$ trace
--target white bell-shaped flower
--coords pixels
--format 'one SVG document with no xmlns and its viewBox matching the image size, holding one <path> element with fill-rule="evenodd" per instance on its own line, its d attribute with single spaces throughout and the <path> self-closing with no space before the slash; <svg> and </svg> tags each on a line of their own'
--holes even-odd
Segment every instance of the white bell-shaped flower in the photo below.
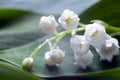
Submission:
<svg viewBox="0 0 120 80">
<path fill-rule="evenodd" d="M 47 34 L 51 34 L 55 32 L 58 25 L 57 21 L 56 21 L 54 16 L 52 15 L 51 15 L 47 17 L 45 16 L 41 17 L 39 24 L 39 26 L 43 32 Z"/>
<path fill-rule="evenodd" d="M 54 49 L 45 53 L 44 59 L 45 59 L 47 65 L 54 65 L 59 64 L 63 61 L 65 54 L 61 49 L 57 48 L 58 49 Z"/>
<path fill-rule="evenodd" d="M 86 39 L 85 36 L 74 35 L 70 40 L 70 45 L 74 53 L 76 53 L 82 55 L 87 53 L 89 49 L 89 43 Z"/>
<path fill-rule="evenodd" d="M 118 55 L 119 53 L 119 49 L 118 40 L 114 38 L 111 38 L 105 41 L 107 42 L 104 44 L 103 45 L 100 49 L 97 49 L 99 56 L 100 54 L 100 59 L 103 60 L 109 60 L 107 61 L 111 62 L 114 55 Z"/>
<path fill-rule="evenodd" d="M 108 40 L 108 36 L 105 30 L 105 27 L 102 25 L 98 23 L 92 23 L 94 24 L 90 24 L 86 25 L 85 30 L 84 36 L 85 35 L 87 39 L 88 40 L 89 40 L 91 45 L 97 48 L 101 47 L 101 43 L 102 45 L 104 43 L 107 38 Z"/>
<path fill-rule="evenodd" d="M 81 67 L 82 69 L 86 69 L 86 67 L 93 63 L 93 55 L 90 50 L 85 54 L 83 55 L 79 55 L 75 53 L 74 59 L 75 61 L 75 65 L 77 65 Z"/>
<path fill-rule="evenodd" d="M 58 20 L 58 21 L 62 27 L 66 30 L 69 30 L 76 29 L 79 23 L 79 19 L 80 20 L 77 14 L 74 13 L 74 12 L 67 9 L 65 10 L 64 10 L 62 14 Z"/>
</svg>

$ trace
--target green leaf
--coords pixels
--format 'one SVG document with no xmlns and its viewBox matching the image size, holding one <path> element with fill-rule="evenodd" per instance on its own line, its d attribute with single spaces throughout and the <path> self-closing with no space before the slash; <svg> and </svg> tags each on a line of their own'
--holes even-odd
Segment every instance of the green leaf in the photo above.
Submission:
<svg viewBox="0 0 120 80">
<path fill-rule="evenodd" d="M 83 74 L 83 75 L 80 76 L 82 76 L 85 75 L 82 73 L 84 73 L 105 70 L 117 67 L 120 65 L 119 63 L 120 59 L 119 58 L 120 56 L 118 56 L 114 57 L 113 61 L 110 63 L 106 61 L 101 61 L 100 62 L 99 57 L 94 49 L 95 48 L 91 48 L 94 54 L 93 64 L 86 68 L 88 69 L 84 70 L 80 68 L 80 67 L 73 64 L 74 63 L 73 58 L 73 53 L 69 46 L 70 46 L 69 44 L 69 40 L 70 36 L 66 36 L 59 44 L 59 47 L 65 51 L 66 51 L 66 55 L 64 61 L 58 66 L 51 66 L 53 67 L 47 66 L 45 64 L 44 57 L 44 53 L 49 50 L 49 49 L 47 45 L 42 48 L 39 52 L 34 58 L 34 65 L 31 72 L 32 73 L 35 75 L 42 77 L 52 77 L 63 76 L 74 75 L 79 73 L 79 74 Z M 21 64 L 22 60 L 30 55 L 30 54 L 36 47 L 37 46 L 42 43 L 43 43 L 44 40 L 51 36 L 46 36 L 33 43 L 23 46 L 16 48 L 11 49 L 2 51 L 0 53 L 1 60 L 4 62 L 11 61 L 11 62 L 7 62 L 12 64 L 14 65 L 18 64 L 17 65 L 21 66 Z M 6 60 L 2 60 L 2 58 L 7 59 L 7 61 Z M 14 62 L 15 63 L 10 63 L 12 62 Z M 62 45 L 65 44 L 67 45 Z"/>
<path fill-rule="evenodd" d="M 113 69 L 101 71 L 94 72 L 88 73 L 78 74 L 80 73 L 77 74 L 65 76 L 59 77 L 53 77 L 56 79 L 61 80 L 119 80 L 120 78 L 119 74 L 120 72 L 120 68 L 117 68 Z M 52 79 L 53 79 L 53 78 L 52 77 Z M 98 79 L 98 78 L 99 78 L 100 79 Z"/>
<path fill-rule="evenodd" d="M 0 50 L 11 48 L 24 45 L 36 40 L 41 37 L 45 35 L 46 34 L 41 33 L 41 32 L 38 26 L 39 20 L 39 19 L 41 15 L 39 15 L 32 13 L 25 11 L 27 12 L 23 11 L 14 9 L 3 8 L 5 9 L 1 8 L 3 9 L 0 9 L 0 23 L 2 23 L 3 24 L 0 24 L 3 27 L 0 30 Z M 9 25 L 7 22 L 7 21 L 9 21 Z M 3 23 L 1 22 L 5 22 L 6 23 Z M 11 22 L 12 21 L 14 22 Z"/>
<path fill-rule="evenodd" d="M 30 12 L 25 11 L 16 9 L 2 8 L 0 8 L 0 25 L 5 25 L 7 24 L 5 23 L 9 23 L 16 20 L 17 19 L 18 19 L 28 14 L 30 14 Z M 1 27 L 2 27 L 3 26 L 1 26 Z"/>
<path fill-rule="evenodd" d="M 0 61 L 0 79 L 5 80 L 44 80 L 41 78 L 33 75 L 18 68 L 10 64 L 3 62 Z"/>
<path fill-rule="evenodd" d="M 88 77 L 92 77 L 101 78 L 105 78 L 106 79 L 107 78 L 111 80 L 111 79 L 115 80 L 119 80 L 120 78 L 119 73 L 120 75 L 120 68 L 115 68 L 113 69 L 107 70 L 95 72 L 83 74 L 81 76 L 86 77 L 84 76 Z M 79 76 L 81 75 L 79 74 L 75 76 Z"/>
<path fill-rule="evenodd" d="M 120 12 L 120 5 L 119 7 L 120 3 L 120 0 L 100 0 L 98 3 L 89 8 L 81 14 L 80 13 L 81 22 L 86 23 L 88 23 L 92 20 L 98 19 L 108 23 L 111 25 L 116 26 L 120 26 L 120 19 L 119 21 L 120 15 L 119 16 Z"/>
</svg>

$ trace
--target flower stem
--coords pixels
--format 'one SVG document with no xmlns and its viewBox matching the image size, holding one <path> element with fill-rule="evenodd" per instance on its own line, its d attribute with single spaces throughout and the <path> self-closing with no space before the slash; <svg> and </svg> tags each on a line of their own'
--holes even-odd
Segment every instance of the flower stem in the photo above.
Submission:
<svg viewBox="0 0 120 80">
<path fill-rule="evenodd" d="M 79 22 L 78 27 L 85 27 L 85 24 L 81 23 L 80 24 Z"/>
<path fill-rule="evenodd" d="M 116 36 L 120 35 L 120 32 L 116 32 L 109 35 L 113 36 L 111 37 Z"/>
<path fill-rule="evenodd" d="M 36 55 L 41 48 L 49 42 L 50 42 L 59 38 L 63 38 L 65 35 L 70 34 L 71 34 L 72 30 L 68 30 L 66 31 L 65 31 L 58 33 L 54 36 L 48 39 L 37 47 L 31 54 L 30 57 L 32 57 Z M 79 32 L 82 31 L 86 28 L 83 27 L 75 29 L 77 31 L 75 32 Z"/>
<path fill-rule="evenodd" d="M 62 36 L 57 39 L 56 40 L 53 46 L 53 49 L 57 47 L 57 45 L 59 42 L 64 36 L 65 35 Z"/>
<path fill-rule="evenodd" d="M 50 39 L 45 40 L 47 41 L 50 49 L 51 51 L 53 49 L 52 44 L 49 40 Z"/>
<path fill-rule="evenodd" d="M 119 27 L 115 27 L 108 25 L 105 26 L 108 33 L 111 33 L 120 32 L 120 28 Z"/>
</svg>

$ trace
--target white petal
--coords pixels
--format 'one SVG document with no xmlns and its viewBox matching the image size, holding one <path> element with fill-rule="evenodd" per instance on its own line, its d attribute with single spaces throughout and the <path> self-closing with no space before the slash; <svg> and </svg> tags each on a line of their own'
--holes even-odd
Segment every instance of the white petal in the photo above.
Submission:
<svg viewBox="0 0 120 80">
<path fill-rule="evenodd" d="M 65 54 L 62 50 L 58 49 L 55 49 L 51 51 L 52 55 L 51 56 L 52 61 L 56 63 L 57 64 L 61 63 L 62 62 L 65 55 Z"/>
<path fill-rule="evenodd" d="M 118 40 L 114 38 L 109 38 L 111 39 L 107 39 L 106 42 L 106 47 L 111 47 L 112 45 L 113 44 L 117 46 L 118 47 L 119 47 L 118 42 Z"/>
<path fill-rule="evenodd" d="M 44 59 L 45 59 L 47 65 L 54 65 L 59 64 L 63 61 L 65 54 L 62 50 L 58 49 L 53 49 L 53 50 L 46 52 L 45 55 Z"/>
<path fill-rule="evenodd" d="M 70 40 L 70 45 L 74 53 L 82 54 L 86 54 L 88 52 L 89 48 L 89 43 L 84 36 L 82 36 L 74 35 Z"/>
<path fill-rule="evenodd" d="M 47 17 L 45 16 L 41 17 L 39 24 L 39 26 L 44 33 L 49 34 L 50 34 L 55 32 L 58 25 L 57 21 L 56 21 L 54 16 L 51 15 Z"/>
<path fill-rule="evenodd" d="M 46 52 L 45 55 L 45 57 L 44 58 L 47 65 L 55 65 L 55 64 L 51 59 L 51 57 L 50 59 L 51 55 L 50 52 Z"/>
<path fill-rule="evenodd" d="M 63 28 L 67 30 L 69 30 L 76 29 L 79 23 L 79 19 L 80 20 L 77 14 L 74 13 L 74 12 L 67 9 L 65 10 L 64 10 L 62 14 L 59 18 L 58 21 Z"/>
<path fill-rule="evenodd" d="M 106 44 L 105 44 L 99 49 L 97 49 L 99 56 L 100 54 L 101 60 L 109 60 L 107 61 L 111 62 L 114 55 L 118 55 L 119 54 L 119 50 L 118 41 L 116 39 L 112 38 L 111 38 L 107 40 L 106 39 Z"/>
<path fill-rule="evenodd" d="M 107 33 L 105 31 L 104 25 L 103 27 L 102 25 L 97 23 L 93 23 L 93 24 L 86 25 L 85 32 L 84 36 L 85 35 L 87 39 L 88 40 L 89 40 L 91 45 L 97 48 L 98 48 L 102 45 L 101 44 L 105 43 L 105 41 L 108 37 Z"/>
<path fill-rule="evenodd" d="M 88 53 L 83 55 L 76 55 L 74 59 L 75 59 L 75 63 L 79 66 L 84 69 L 86 69 L 86 66 L 89 66 L 93 61 L 93 55 L 90 50 L 89 52 L 88 50 Z"/>
</svg>

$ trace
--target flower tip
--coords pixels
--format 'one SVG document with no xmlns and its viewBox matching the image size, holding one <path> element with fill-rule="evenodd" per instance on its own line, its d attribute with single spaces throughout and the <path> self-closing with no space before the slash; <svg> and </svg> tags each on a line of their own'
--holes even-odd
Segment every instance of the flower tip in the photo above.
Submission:
<svg viewBox="0 0 120 80">
<path fill-rule="evenodd" d="M 22 68 L 28 70 L 30 70 L 32 68 L 33 64 L 33 58 L 31 57 L 27 57 L 29 58 L 25 58 L 22 63 Z"/>
</svg>

